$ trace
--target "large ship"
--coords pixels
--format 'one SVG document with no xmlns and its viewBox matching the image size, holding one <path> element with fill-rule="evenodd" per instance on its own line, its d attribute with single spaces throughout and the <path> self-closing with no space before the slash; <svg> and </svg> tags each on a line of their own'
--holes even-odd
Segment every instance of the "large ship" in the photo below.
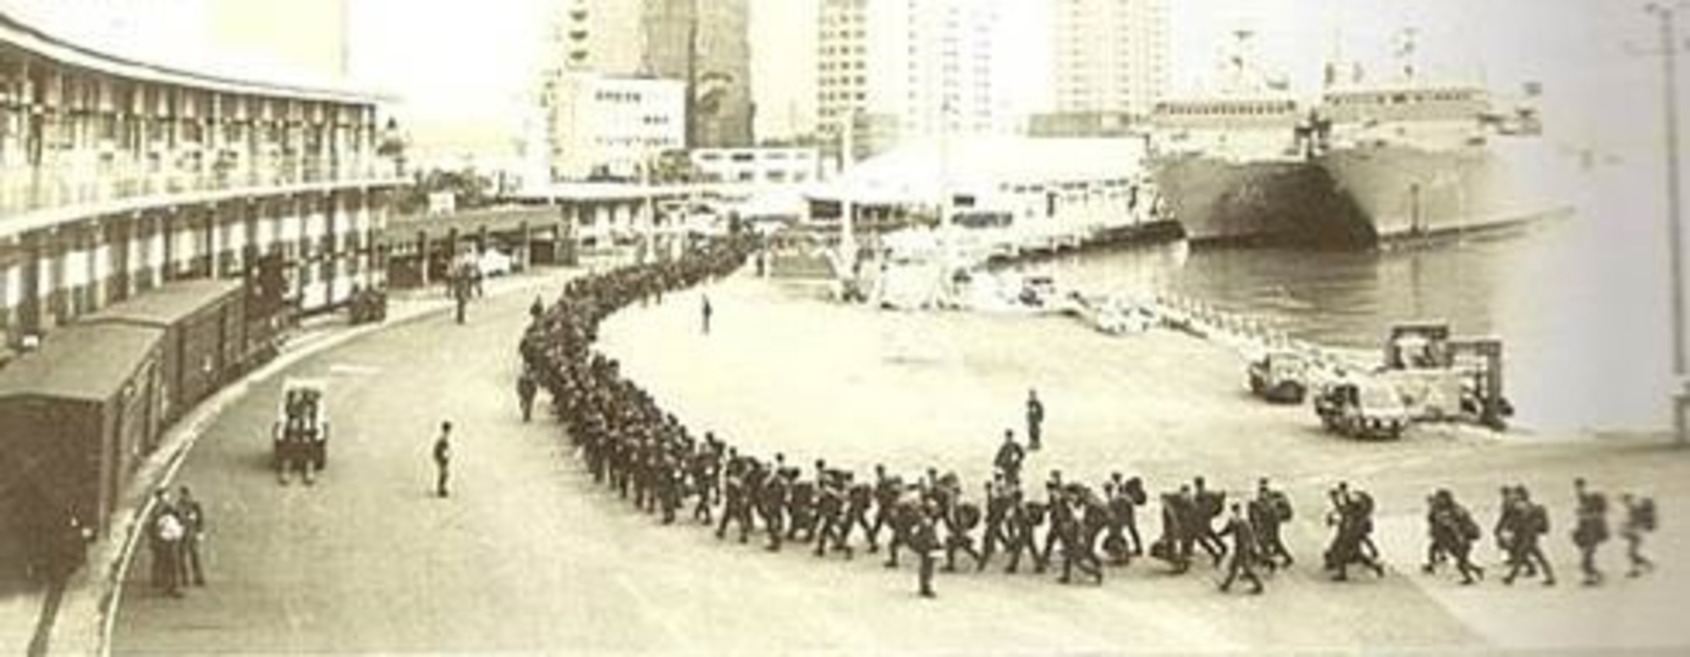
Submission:
<svg viewBox="0 0 1690 657">
<path fill-rule="evenodd" d="M 1343 248 L 1371 248 L 1406 240 L 1492 229 L 1573 210 L 1568 191 L 1576 184 L 1570 157 L 1555 152 L 1543 136 L 1538 113 L 1526 103 L 1504 110 L 1481 86 L 1420 81 L 1412 65 L 1405 65 L 1399 82 L 1363 85 L 1359 71 L 1349 83 L 1340 83 L 1329 68 L 1326 90 L 1305 112 L 1293 104 L 1251 109 L 1226 96 L 1160 103 L 1155 117 L 1158 133 L 1157 181 L 1171 210 L 1193 243 L 1287 244 Z M 1212 148 L 1216 140 L 1241 136 L 1259 144 L 1248 150 Z M 1197 131 L 1210 132 L 1208 148 L 1178 147 Z M 1413 45 L 1406 45 L 1398 55 L 1407 59 Z"/>
</svg>

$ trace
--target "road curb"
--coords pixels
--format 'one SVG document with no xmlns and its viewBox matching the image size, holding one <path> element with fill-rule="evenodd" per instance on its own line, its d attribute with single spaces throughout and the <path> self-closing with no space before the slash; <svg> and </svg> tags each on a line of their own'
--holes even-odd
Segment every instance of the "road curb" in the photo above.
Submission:
<svg viewBox="0 0 1690 657">
<path fill-rule="evenodd" d="M 141 526 L 153 507 L 151 491 L 172 481 L 197 440 L 222 413 L 249 394 L 252 388 L 301 361 L 360 338 L 452 311 L 452 302 L 442 299 L 417 300 L 415 309 L 388 318 L 382 323 L 304 335 L 271 361 L 226 386 L 198 404 L 161 437 L 161 447 L 139 469 L 120 498 L 126 501 L 113 514 L 114 525 L 107 537 L 91 546 L 88 565 L 66 583 L 63 600 L 54 614 L 44 607 L 40 631 L 32 645 L 31 655 L 56 653 L 106 656 L 111 654 L 111 642 L 128 568 L 139 540 Z M 567 281 L 575 270 L 557 270 L 487 292 L 487 297 L 500 297 Z"/>
</svg>

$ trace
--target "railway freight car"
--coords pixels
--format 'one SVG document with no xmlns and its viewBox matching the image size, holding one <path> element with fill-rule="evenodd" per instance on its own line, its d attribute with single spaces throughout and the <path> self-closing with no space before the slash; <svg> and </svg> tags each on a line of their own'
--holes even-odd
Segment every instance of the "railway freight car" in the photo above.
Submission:
<svg viewBox="0 0 1690 657">
<path fill-rule="evenodd" d="M 24 552 L 36 568 L 50 561 L 62 565 L 72 552 L 80 562 L 80 543 L 71 551 L 63 539 L 66 527 L 83 527 L 103 533 L 110 530 L 110 516 L 139 462 L 153 446 L 162 426 L 161 329 L 140 326 L 79 324 L 62 327 L 47 336 L 38 350 L 17 359 L 0 370 L 0 514 L 17 533 L 0 539 L 0 551 Z"/>
<path fill-rule="evenodd" d="M 243 369 L 250 349 L 243 286 L 239 281 L 215 280 L 195 280 L 171 283 L 105 309 L 84 320 L 93 324 L 122 324 L 156 328 L 163 331 L 162 362 L 165 407 L 164 420 L 172 423 L 198 402 L 214 392 Z"/>
</svg>

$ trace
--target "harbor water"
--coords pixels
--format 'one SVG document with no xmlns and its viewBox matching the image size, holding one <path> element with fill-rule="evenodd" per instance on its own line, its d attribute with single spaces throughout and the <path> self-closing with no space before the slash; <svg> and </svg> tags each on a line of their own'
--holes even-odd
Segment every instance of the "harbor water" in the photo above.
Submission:
<svg viewBox="0 0 1690 657">
<path fill-rule="evenodd" d="M 1521 427 L 1543 433 L 1660 430 L 1670 425 L 1671 349 L 1669 322 L 1666 229 L 1649 180 L 1617 169 L 1598 176 L 1576 214 L 1507 231 L 1456 237 L 1436 243 L 1375 252 L 1345 252 L 1257 248 L 1207 248 L 1171 243 L 1087 254 L 1023 265 L 1020 269 L 1052 273 L 1065 288 L 1142 295 L 1169 292 L 1199 299 L 1222 310 L 1252 317 L 1290 336 L 1330 346 L 1363 349 L 1379 348 L 1391 324 L 1420 320 L 1448 321 L 1458 335 L 1499 337 L 1505 341 L 1505 385 Z"/>
</svg>

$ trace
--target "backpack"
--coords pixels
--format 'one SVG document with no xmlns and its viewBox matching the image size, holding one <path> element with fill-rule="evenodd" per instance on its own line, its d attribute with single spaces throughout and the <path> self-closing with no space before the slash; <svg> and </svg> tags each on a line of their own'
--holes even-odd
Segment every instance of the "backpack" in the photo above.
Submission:
<svg viewBox="0 0 1690 657">
<path fill-rule="evenodd" d="M 1543 506 L 1534 504 L 1529 510 L 1527 519 L 1528 525 L 1535 534 L 1542 535 L 1547 534 L 1551 528 L 1549 515 Z"/>
<path fill-rule="evenodd" d="M 1281 522 L 1288 522 L 1293 518 L 1294 514 L 1293 508 L 1289 501 L 1288 497 L 1282 492 L 1275 491 L 1271 494 L 1270 501 L 1273 510 L 1275 514 Z"/>
<path fill-rule="evenodd" d="M 1646 531 L 1655 531 L 1657 524 L 1655 505 L 1652 498 L 1639 498 L 1634 512 L 1636 516 L 1636 524 Z"/>
<path fill-rule="evenodd" d="M 1482 531 L 1480 527 L 1470 514 L 1464 509 L 1458 509 L 1456 517 L 1457 527 L 1461 535 L 1467 540 L 1472 541 L 1477 540 L 1482 536 Z"/>
</svg>

